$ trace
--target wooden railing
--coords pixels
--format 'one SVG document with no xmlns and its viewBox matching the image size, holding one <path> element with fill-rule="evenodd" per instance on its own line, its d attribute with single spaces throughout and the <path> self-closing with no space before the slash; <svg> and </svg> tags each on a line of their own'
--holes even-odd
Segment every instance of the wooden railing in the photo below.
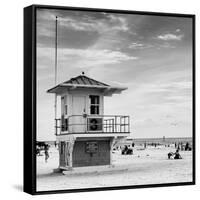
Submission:
<svg viewBox="0 0 200 200">
<path fill-rule="evenodd" d="M 74 133 L 130 133 L 130 118 L 129 116 L 117 115 L 88 115 L 84 114 L 86 115 L 72 115 L 67 118 L 67 120 L 65 119 L 56 119 L 56 135 Z"/>
</svg>

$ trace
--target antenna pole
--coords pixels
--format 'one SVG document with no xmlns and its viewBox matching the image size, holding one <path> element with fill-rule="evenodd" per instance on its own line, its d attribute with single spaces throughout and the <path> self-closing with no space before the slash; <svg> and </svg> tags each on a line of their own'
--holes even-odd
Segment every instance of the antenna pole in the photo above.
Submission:
<svg viewBox="0 0 200 200">
<path fill-rule="evenodd" d="M 58 17 L 56 15 L 55 28 L 55 86 L 57 83 L 57 46 L 58 40 L 57 42 L 58 38 L 57 40 L 57 35 L 58 29 L 57 31 L 58 27 L 58 19 L 57 21 Z"/>
<path fill-rule="evenodd" d="M 55 26 L 55 87 L 57 83 L 57 45 L 58 43 L 57 34 L 58 30 L 57 32 L 58 21 L 57 18 L 58 18 L 56 15 Z M 54 104 L 55 110 L 55 135 L 57 135 L 57 94 L 55 94 L 55 106 Z"/>
</svg>

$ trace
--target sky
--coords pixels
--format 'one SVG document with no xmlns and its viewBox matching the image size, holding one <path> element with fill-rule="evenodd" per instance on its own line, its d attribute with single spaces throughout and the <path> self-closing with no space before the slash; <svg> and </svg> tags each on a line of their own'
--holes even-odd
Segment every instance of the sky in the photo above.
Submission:
<svg viewBox="0 0 200 200">
<path fill-rule="evenodd" d="M 192 137 L 192 18 L 159 16 L 97 12 L 39 9 L 37 12 L 37 123 L 37 140 L 55 140 L 54 131 L 54 95 L 46 92 L 49 89 L 54 86 L 55 38 L 55 17 L 58 16 L 58 83 L 63 82 L 79 75 L 84 71 L 85 75 L 99 81 L 115 86 L 124 86 L 129 88 L 120 94 L 104 98 L 104 113 L 114 115 L 129 115 L 131 119 L 131 137 L 137 138 L 166 137 Z"/>
</svg>

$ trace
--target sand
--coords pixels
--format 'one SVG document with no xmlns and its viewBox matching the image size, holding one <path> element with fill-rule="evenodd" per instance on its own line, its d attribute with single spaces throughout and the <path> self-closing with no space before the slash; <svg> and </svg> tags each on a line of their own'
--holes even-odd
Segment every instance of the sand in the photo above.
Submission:
<svg viewBox="0 0 200 200">
<path fill-rule="evenodd" d="M 180 153 L 183 159 L 179 160 L 167 160 L 167 153 L 171 151 L 175 152 L 175 148 L 160 146 L 157 147 L 149 147 L 144 150 L 139 147 L 134 147 L 134 155 L 121 155 L 120 151 L 113 151 L 113 163 L 115 167 L 106 172 L 99 170 L 95 172 L 91 173 L 83 173 L 68 175 L 64 175 L 60 173 L 53 173 L 52 170 L 58 167 L 58 150 L 52 146 L 50 149 L 50 157 L 47 163 L 45 163 L 44 156 L 37 156 L 37 191 L 60 190 L 72 189 L 89 188 L 109 187 L 116 186 L 141 185 L 152 184 L 169 183 L 192 182 L 192 151 L 181 151 Z"/>
</svg>

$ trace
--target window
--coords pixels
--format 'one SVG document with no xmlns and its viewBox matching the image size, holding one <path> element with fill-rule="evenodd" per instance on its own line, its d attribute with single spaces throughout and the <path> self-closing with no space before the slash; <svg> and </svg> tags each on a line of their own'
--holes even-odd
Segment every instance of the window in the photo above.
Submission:
<svg viewBox="0 0 200 200">
<path fill-rule="evenodd" d="M 99 96 L 95 95 L 90 95 L 90 114 L 99 114 L 99 105 L 100 107 L 99 103 L 100 105 L 99 100 Z"/>
<path fill-rule="evenodd" d="M 65 131 L 68 131 L 68 118 L 65 118 L 64 123 L 65 121 Z"/>
<path fill-rule="evenodd" d="M 67 105 L 65 105 L 64 108 L 65 112 L 64 110 L 66 116 L 67 114 Z"/>
</svg>

